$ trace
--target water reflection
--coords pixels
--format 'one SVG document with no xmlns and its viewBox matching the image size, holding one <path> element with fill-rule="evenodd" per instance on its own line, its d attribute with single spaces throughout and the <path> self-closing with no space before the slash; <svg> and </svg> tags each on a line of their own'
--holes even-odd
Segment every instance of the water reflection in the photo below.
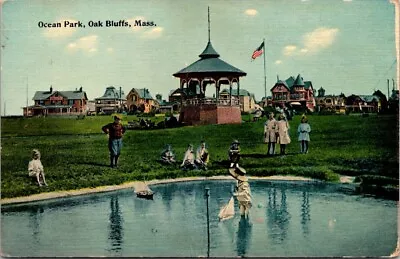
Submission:
<svg viewBox="0 0 400 259">
<path fill-rule="evenodd" d="M 281 195 L 280 204 L 278 204 L 277 199 L 277 191 L 274 187 L 272 190 L 268 192 L 268 204 L 266 212 L 267 214 L 267 222 L 269 229 L 268 234 L 270 239 L 275 243 L 283 243 L 287 237 L 287 233 L 291 216 L 290 215 L 287 209 L 286 193 L 284 189 L 281 189 Z"/>
<path fill-rule="evenodd" d="M 237 249 L 237 255 L 240 256 L 244 256 L 246 255 L 250 240 L 251 235 L 252 225 L 250 224 L 249 219 L 245 217 L 241 217 L 240 221 L 239 222 L 237 236 L 237 243 L 236 241 Z"/>
<path fill-rule="evenodd" d="M 301 213 L 301 224 L 304 236 L 308 236 L 310 232 L 309 227 L 309 223 L 311 219 L 310 214 L 309 194 L 308 192 L 307 192 L 303 192 L 302 194 L 303 200 L 302 198 Z"/>
<path fill-rule="evenodd" d="M 111 251 L 120 252 L 122 243 L 123 243 L 123 220 L 122 215 L 118 201 L 118 196 L 112 196 L 110 200 L 110 209 L 111 211 L 109 217 L 109 239 L 111 242 Z"/>
<path fill-rule="evenodd" d="M 40 225 L 42 220 L 44 209 L 41 207 L 32 207 L 29 214 L 29 226 L 32 230 L 32 240 L 36 247 L 37 246 L 40 244 L 40 235 L 39 237 L 40 229 Z"/>
</svg>

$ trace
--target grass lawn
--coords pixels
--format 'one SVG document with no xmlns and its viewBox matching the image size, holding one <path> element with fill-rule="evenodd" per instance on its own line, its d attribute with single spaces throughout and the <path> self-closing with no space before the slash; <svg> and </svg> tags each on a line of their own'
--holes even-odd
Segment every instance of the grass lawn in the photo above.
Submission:
<svg viewBox="0 0 400 259">
<path fill-rule="evenodd" d="M 199 175 L 203 176 L 224 175 L 228 164 L 227 151 L 233 139 L 240 139 L 242 158 L 240 164 L 251 176 L 288 175 L 306 176 L 329 181 L 337 181 L 340 174 L 355 176 L 365 175 L 372 176 L 383 176 L 387 179 L 398 179 L 398 124 L 396 115 L 372 115 L 368 117 L 354 116 L 322 116 L 314 115 L 308 117 L 312 129 L 309 154 L 298 154 L 299 148 L 296 131 L 301 117 L 296 115 L 290 123 L 290 135 L 293 142 L 287 146 L 288 156 L 266 157 L 267 146 L 262 142 L 264 120 L 256 122 L 247 122 L 237 125 L 222 125 L 192 126 L 160 130 L 137 130 L 127 131 L 123 141 L 123 148 L 118 168 L 114 169 L 108 168 L 109 156 L 107 146 L 107 136 L 101 132 L 101 126 L 113 120 L 110 116 L 87 117 L 82 120 L 62 118 L 2 118 L 1 123 L 1 194 L 2 198 L 22 196 L 48 191 L 67 190 L 117 184 L 134 180 L 148 180 L 156 178 L 173 178 Z M 206 140 L 210 154 L 210 165 L 208 171 L 181 171 L 178 166 L 165 166 L 156 162 L 166 144 L 171 144 L 177 156 L 177 161 L 181 160 L 188 144 L 192 143 L 197 147 L 202 139 Z M 39 188 L 28 175 L 27 167 L 33 147 L 41 150 L 48 188 Z M 123 118 L 123 123 L 136 119 L 130 116 Z M 164 118 L 151 118 L 153 122 Z"/>
</svg>

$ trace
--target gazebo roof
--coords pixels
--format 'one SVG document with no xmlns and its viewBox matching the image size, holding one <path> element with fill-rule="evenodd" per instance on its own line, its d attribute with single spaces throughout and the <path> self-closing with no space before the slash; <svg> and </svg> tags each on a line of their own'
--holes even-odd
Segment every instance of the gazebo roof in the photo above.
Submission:
<svg viewBox="0 0 400 259">
<path fill-rule="evenodd" d="M 211 41 L 209 41 L 206 47 L 203 52 L 198 56 L 201 58 L 214 58 L 212 57 L 218 58 L 220 55 L 216 52 L 211 43 Z"/>
<path fill-rule="evenodd" d="M 195 74 L 199 73 L 204 74 L 211 74 L 215 73 L 224 74 L 233 74 L 239 76 L 245 76 L 246 73 L 239 69 L 235 67 L 220 59 L 218 54 L 213 47 L 210 41 L 209 41 L 206 47 L 203 52 L 199 55 L 200 59 L 172 75 L 176 77 L 185 76 L 189 74 Z"/>
</svg>

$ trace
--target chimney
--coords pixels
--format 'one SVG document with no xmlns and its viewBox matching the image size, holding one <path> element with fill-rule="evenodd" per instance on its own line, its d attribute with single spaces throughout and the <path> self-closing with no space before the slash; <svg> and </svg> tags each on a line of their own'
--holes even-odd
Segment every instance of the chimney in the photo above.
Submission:
<svg viewBox="0 0 400 259">
<path fill-rule="evenodd" d="M 50 87 L 50 93 L 54 92 L 53 91 L 53 89 L 51 85 Z"/>
<path fill-rule="evenodd" d="M 79 92 L 82 92 L 82 88 L 83 90 L 82 85 L 79 89 Z"/>
</svg>

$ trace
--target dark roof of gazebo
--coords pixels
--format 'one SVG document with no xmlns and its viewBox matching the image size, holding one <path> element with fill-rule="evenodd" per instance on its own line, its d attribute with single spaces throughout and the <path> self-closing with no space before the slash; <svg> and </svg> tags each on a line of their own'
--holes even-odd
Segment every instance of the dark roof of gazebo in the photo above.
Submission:
<svg viewBox="0 0 400 259">
<path fill-rule="evenodd" d="M 214 73 L 229 74 L 234 74 L 240 76 L 245 76 L 246 73 L 239 69 L 227 63 L 219 58 L 220 55 L 216 52 L 212 45 L 210 41 L 209 41 L 206 47 L 203 52 L 199 55 L 200 59 L 183 69 L 172 75 L 178 77 L 182 76 L 182 75 L 186 76 L 187 74 L 198 73 L 210 74 Z"/>
</svg>

